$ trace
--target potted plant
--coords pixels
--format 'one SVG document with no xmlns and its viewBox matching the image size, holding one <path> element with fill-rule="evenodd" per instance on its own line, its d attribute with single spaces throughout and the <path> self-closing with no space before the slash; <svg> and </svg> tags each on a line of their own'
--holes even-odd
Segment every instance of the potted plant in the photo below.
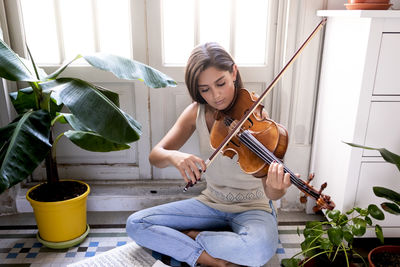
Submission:
<svg viewBox="0 0 400 267">
<path fill-rule="evenodd" d="M 38 228 L 38 239 L 46 245 L 55 248 L 72 246 L 82 241 L 90 230 L 86 224 L 86 198 L 90 190 L 88 184 L 78 181 L 60 181 L 57 170 L 56 145 L 60 138 L 65 136 L 76 145 L 86 150 L 98 152 L 116 151 L 130 148 L 129 144 L 138 140 L 141 133 L 141 126 L 137 121 L 119 107 L 118 94 L 80 79 L 66 77 L 60 78 L 61 73 L 74 61 L 82 58 L 95 68 L 111 72 L 119 78 L 131 80 L 142 80 L 148 87 L 157 88 L 177 85 L 175 81 L 159 71 L 139 62 L 117 56 L 101 53 L 90 55 L 79 55 L 49 75 L 37 67 L 28 49 L 29 60 L 20 57 L 10 49 L 4 41 L 0 39 L 0 77 L 12 81 L 24 82 L 30 86 L 9 94 L 18 116 L 11 123 L 0 129 L 0 193 L 27 178 L 44 160 L 46 168 L 47 181 L 30 189 L 27 194 L 27 198 L 33 207 Z M 53 127 L 58 123 L 68 123 L 72 128 L 53 138 Z M 69 110 L 68 114 L 60 112 L 63 107 Z"/>
<path fill-rule="evenodd" d="M 368 257 L 369 263 L 371 267 L 378 266 L 395 266 L 395 263 L 400 263 L 400 246 L 383 245 L 385 246 L 380 246 L 373 249 L 369 252 Z M 378 197 L 387 199 L 391 202 L 386 201 L 380 204 L 383 210 L 391 214 L 400 215 L 400 194 L 388 188 L 379 186 L 374 186 L 373 189 L 374 194 Z M 345 143 L 351 146 L 356 147 L 362 148 L 370 150 L 374 150 L 378 151 L 386 162 L 394 164 L 400 172 L 400 156 L 384 148 L 375 148 L 366 146 L 362 146 L 357 144 L 351 143 Z"/>
<path fill-rule="evenodd" d="M 315 221 L 307 222 L 303 234 L 305 239 L 301 244 L 301 251 L 290 258 L 282 259 L 281 264 L 286 267 L 303 266 L 353 266 L 357 258 L 367 267 L 366 261 L 354 250 L 352 244 L 355 236 L 362 236 L 365 234 L 367 225 L 372 226 L 372 222 L 371 217 L 380 220 L 384 220 L 384 214 L 376 205 L 372 204 L 366 209 L 355 207 L 343 214 L 338 210 L 326 211 L 327 221 Z M 383 243 L 384 240 L 382 230 L 379 225 L 375 225 L 376 236 Z M 305 259 L 296 258 L 302 254 Z M 300 235 L 299 228 L 297 233 Z"/>
</svg>

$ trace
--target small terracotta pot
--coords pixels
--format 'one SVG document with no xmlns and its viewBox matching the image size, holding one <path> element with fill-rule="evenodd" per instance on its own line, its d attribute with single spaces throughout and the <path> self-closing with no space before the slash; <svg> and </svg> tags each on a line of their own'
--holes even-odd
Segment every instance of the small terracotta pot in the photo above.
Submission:
<svg viewBox="0 0 400 267">
<path fill-rule="evenodd" d="M 389 4 L 390 2 L 390 0 L 348 0 L 348 3 L 351 4 L 367 3 L 380 4 Z"/>
<path fill-rule="evenodd" d="M 385 252 L 389 252 L 393 253 L 400 254 L 400 246 L 390 245 L 383 245 L 385 246 L 380 246 L 373 249 L 369 252 L 368 256 L 369 266 L 371 267 L 375 267 L 374 263 L 372 261 L 372 255 L 374 255 Z"/>
</svg>

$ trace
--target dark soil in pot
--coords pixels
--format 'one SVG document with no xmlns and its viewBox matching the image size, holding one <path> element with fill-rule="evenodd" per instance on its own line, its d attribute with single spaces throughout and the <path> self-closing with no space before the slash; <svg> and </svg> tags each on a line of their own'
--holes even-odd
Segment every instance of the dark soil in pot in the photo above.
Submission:
<svg viewBox="0 0 400 267">
<path fill-rule="evenodd" d="M 371 259 L 372 261 L 376 267 L 400 267 L 400 255 L 399 253 L 387 252 L 382 252 L 371 255 Z"/>
<path fill-rule="evenodd" d="M 62 201 L 74 198 L 79 196 L 83 194 L 87 189 L 86 185 L 76 181 L 60 181 L 60 182 L 52 184 L 45 183 L 40 185 L 29 193 L 29 197 L 34 200 L 42 202 L 49 202 Z"/>
</svg>

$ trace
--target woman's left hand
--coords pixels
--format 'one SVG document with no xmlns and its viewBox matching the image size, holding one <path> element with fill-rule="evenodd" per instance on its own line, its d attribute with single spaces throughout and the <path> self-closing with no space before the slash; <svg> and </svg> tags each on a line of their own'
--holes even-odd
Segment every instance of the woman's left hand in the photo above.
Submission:
<svg viewBox="0 0 400 267">
<path fill-rule="evenodd" d="M 282 197 L 286 193 L 286 189 L 291 185 L 290 177 L 290 173 L 284 173 L 284 168 L 282 164 L 278 164 L 277 162 L 274 162 L 269 165 L 268 175 L 262 179 L 264 190 L 267 197 L 272 200 L 276 200 Z M 295 175 L 299 177 L 298 173 Z"/>
</svg>

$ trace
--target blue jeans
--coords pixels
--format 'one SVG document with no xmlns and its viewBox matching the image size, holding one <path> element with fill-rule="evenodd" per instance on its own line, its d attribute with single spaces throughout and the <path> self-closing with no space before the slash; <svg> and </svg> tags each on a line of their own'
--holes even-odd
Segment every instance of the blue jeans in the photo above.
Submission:
<svg viewBox="0 0 400 267">
<path fill-rule="evenodd" d="M 278 243 L 278 230 L 276 216 L 271 200 L 272 214 L 262 210 L 252 210 L 239 213 L 227 213 L 212 208 L 193 198 L 160 205 L 139 211 L 133 214 L 128 218 L 126 227 L 128 235 L 139 245 L 169 256 L 179 261 L 187 263 L 191 266 L 195 266 L 199 256 L 204 250 L 213 257 L 225 260 L 236 264 L 248 266 L 260 266 L 266 263 L 275 253 Z M 180 231 L 191 229 L 201 231 L 194 240 Z M 229 228 L 233 231 L 216 231 L 211 229 Z"/>
</svg>

